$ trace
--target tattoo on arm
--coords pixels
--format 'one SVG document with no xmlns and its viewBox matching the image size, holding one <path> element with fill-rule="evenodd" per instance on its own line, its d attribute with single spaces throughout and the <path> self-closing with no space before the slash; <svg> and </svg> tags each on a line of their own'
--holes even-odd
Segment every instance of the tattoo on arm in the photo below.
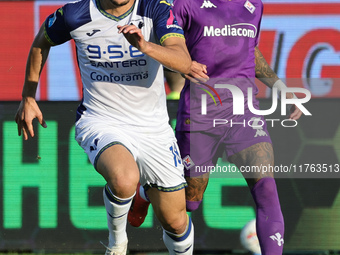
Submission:
<svg viewBox="0 0 340 255">
<path fill-rule="evenodd" d="M 272 88 L 273 84 L 279 79 L 275 72 L 273 71 L 263 56 L 261 52 L 258 48 L 259 47 L 255 47 L 255 72 L 256 78 L 257 78 L 261 81 L 267 86 L 271 88 Z"/>
</svg>

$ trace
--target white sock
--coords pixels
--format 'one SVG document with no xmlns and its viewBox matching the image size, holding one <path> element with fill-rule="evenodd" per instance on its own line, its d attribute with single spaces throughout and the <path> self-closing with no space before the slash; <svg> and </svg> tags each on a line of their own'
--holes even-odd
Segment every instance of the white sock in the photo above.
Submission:
<svg viewBox="0 0 340 255">
<path fill-rule="evenodd" d="M 170 255 L 174 255 L 179 254 L 189 255 L 193 254 L 194 234 L 194 227 L 190 218 L 189 216 L 188 218 L 188 224 L 186 229 L 183 233 L 178 235 L 170 232 L 163 229 L 163 240 L 168 250 Z"/>
<path fill-rule="evenodd" d="M 108 185 L 104 185 L 103 194 L 104 202 L 107 213 L 107 218 L 109 233 L 109 243 L 108 247 L 110 248 L 127 241 L 127 235 L 126 231 L 127 217 L 129 209 L 130 208 L 133 196 L 129 198 L 125 199 L 119 198 L 113 194 Z"/>
</svg>

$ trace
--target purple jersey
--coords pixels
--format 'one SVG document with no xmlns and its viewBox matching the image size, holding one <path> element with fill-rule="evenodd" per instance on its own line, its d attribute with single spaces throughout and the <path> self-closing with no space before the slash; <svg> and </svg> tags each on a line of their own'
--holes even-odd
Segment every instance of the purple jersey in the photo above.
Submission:
<svg viewBox="0 0 340 255">
<path fill-rule="evenodd" d="M 254 49 L 258 42 L 258 39 L 263 8 L 263 3 L 259 0 L 233 0 L 229 1 L 219 0 L 175 0 L 173 11 L 179 25 L 183 27 L 186 43 L 192 59 L 207 66 L 208 75 L 211 79 L 208 83 L 212 88 L 217 83 L 234 85 L 242 90 L 247 103 L 247 88 L 252 87 L 253 99 L 258 91 L 254 82 L 255 76 L 255 62 Z M 211 125 L 209 118 L 206 118 L 200 114 L 201 108 L 201 94 L 206 93 L 203 88 L 211 92 L 218 104 L 220 104 L 216 94 L 207 86 L 195 86 L 200 88 L 196 94 L 191 90 L 187 80 L 184 88 L 183 88 L 179 105 L 177 130 L 207 130 Z M 233 115 L 232 106 L 233 106 L 232 95 L 228 89 L 215 89 L 223 105 L 218 108 L 212 100 L 208 97 L 207 107 L 211 118 L 227 118 Z M 257 101 L 253 104 L 256 108 Z M 188 124 L 190 119 L 192 124 Z"/>
</svg>

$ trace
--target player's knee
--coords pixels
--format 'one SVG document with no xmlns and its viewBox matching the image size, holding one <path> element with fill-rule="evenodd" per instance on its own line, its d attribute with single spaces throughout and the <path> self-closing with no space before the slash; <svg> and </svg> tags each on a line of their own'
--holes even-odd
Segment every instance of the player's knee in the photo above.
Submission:
<svg viewBox="0 0 340 255">
<path fill-rule="evenodd" d="M 191 212 L 197 210 L 202 201 L 203 200 L 196 201 L 192 201 L 186 200 L 186 208 L 188 212 Z"/>
<path fill-rule="evenodd" d="M 117 196 L 121 198 L 130 197 L 135 193 L 137 185 L 139 180 L 136 178 L 131 178 L 127 180 L 125 178 L 124 181 L 123 181 L 118 178 L 108 182 L 108 184 L 113 193 Z"/>
<path fill-rule="evenodd" d="M 167 217 L 162 223 L 163 228 L 168 231 L 175 234 L 180 234 L 184 232 L 186 228 L 188 223 L 187 220 L 187 215 L 184 209 L 183 212 L 176 215 L 172 215 L 171 217 Z"/>
</svg>

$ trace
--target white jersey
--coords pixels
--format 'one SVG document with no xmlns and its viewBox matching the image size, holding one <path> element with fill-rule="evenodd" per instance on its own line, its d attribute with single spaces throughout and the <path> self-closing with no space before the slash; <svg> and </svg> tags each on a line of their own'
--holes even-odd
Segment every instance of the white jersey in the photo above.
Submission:
<svg viewBox="0 0 340 255">
<path fill-rule="evenodd" d="M 53 44 L 57 45 L 74 38 L 77 49 L 77 56 L 83 84 L 83 99 L 77 111 L 78 119 L 83 116 L 110 120 L 120 125 L 134 126 L 146 131 L 166 128 L 168 124 L 168 115 L 166 107 L 166 98 L 164 86 L 163 69 L 159 62 L 142 53 L 128 43 L 123 34 L 118 34 L 117 25 L 133 24 L 142 29 L 145 40 L 155 43 L 160 44 L 167 38 L 172 36 L 183 37 L 183 31 L 178 25 L 172 13 L 171 5 L 165 0 L 136 0 L 134 6 L 123 15 L 116 17 L 107 13 L 100 7 L 99 0 L 84 0 L 74 3 L 68 3 L 47 18 L 45 22 L 45 36 Z"/>
</svg>

